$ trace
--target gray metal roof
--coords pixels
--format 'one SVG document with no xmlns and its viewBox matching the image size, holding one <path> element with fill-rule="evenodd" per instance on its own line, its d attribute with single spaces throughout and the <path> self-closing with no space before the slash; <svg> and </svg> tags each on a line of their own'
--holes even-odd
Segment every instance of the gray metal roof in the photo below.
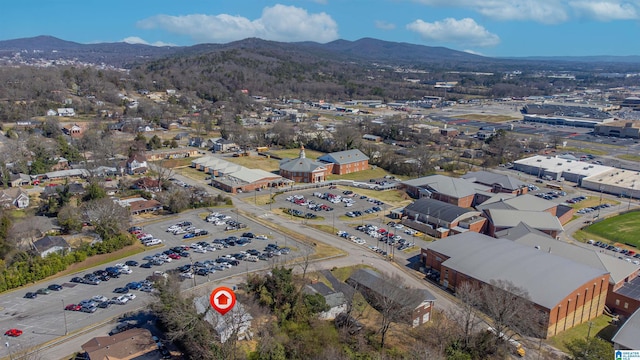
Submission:
<svg viewBox="0 0 640 360">
<path fill-rule="evenodd" d="M 515 227 L 522 222 L 538 230 L 547 230 L 562 231 L 564 230 L 558 218 L 552 215 L 551 213 L 543 211 L 522 211 L 506 209 L 488 209 L 484 211 L 488 219 L 493 223 L 495 227 L 500 228 Z"/>
<path fill-rule="evenodd" d="M 504 239 L 498 239 L 474 232 L 467 232 L 433 242 L 426 247 L 451 258 L 441 263 L 447 267 L 486 283 L 492 280 L 506 280 L 526 290 L 533 302 L 550 310 L 577 288 L 594 279 L 606 275 L 606 271 L 581 264 L 556 255 L 545 252 Z"/>
<path fill-rule="evenodd" d="M 640 309 L 634 312 L 626 321 L 614 336 L 613 335 L 612 342 L 618 344 L 627 349 L 640 349 Z"/>
<path fill-rule="evenodd" d="M 507 208 L 515 210 L 538 211 L 544 211 L 555 207 L 558 205 L 551 201 L 547 200 L 528 194 L 507 198 L 505 197 L 495 196 L 479 205 L 475 207 L 479 210 L 501 208 Z"/>
<path fill-rule="evenodd" d="M 600 252 L 598 247 L 591 248 L 587 248 L 551 238 L 547 235 L 523 223 L 515 227 L 495 233 L 497 237 L 511 240 L 517 243 L 534 248 L 538 246 L 540 251 L 551 253 L 591 267 L 601 269 L 610 273 L 610 283 L 615 284 L 623 281 L 632 274 L 638 271 L 638 266 L 628 262 L 617 258 L 608 254 Z"/>
<path fill-rule="evenodd" d="M 501 174 L 497 174 L 492 172 L 486 171 L 479 171 L 475 172 L 469 172 L 461 177 L 469 181 L 478 183 L 489 186 L 493 186 L 495 184 L 500 185 L 502 188 L 510 190 L 516 190 L 526 186 L 527 184 L 519 180 L 508 175 Z"/>
<path fill-rule="evenodd" d="M 452 222 L 462 215 L 468 213 L 472 212 L 480 216 L 480 212 L 464 208 L 433 199 L 426 198 L 422 198 L 405 207 L 405 210 L 408 210 L 431 216 L 448 222 Z"/>
<path fill-rule="evenodd" d="M 429 176 L 402 182 L 404 184 L 417 187 L 426 188 L 438 193 L 451 196 L 457 198 L 463 198 L 477 193 L 478 192 L 491 190 L 486 186 L 473 183 L 463 179 L 450 177 L 442 175 L 432 175 Z"/>
<path fill-rule="evenodd" d="M 303 158 L 284 159 L 280 161 L 279 169 L 291 172 L 301 172 L 308 173 L 319 170 L 326 169 L 325 164 L 318 162 L 308 158 L 303 157 Z"/>
<path fill-rule="evenodd" d="M 405 302 L 405 305 L 416 307 L 420 305 L 424 301 L 435 301 L 435 297 L 427 289 L 408 289 L 400 288 L 395 284 L 381 277 L 382 276 L 375 271 L 370 269 L 358 269 L 352 273 L 347 282 L 351 284 L 355 282 L 365 287 L 371 291 L 374 291 L 383 296 L 388 293 L 390 297 L 396 297 L 395 302 Z M 415 297 L 417 293 L 420 294 L 420 298 Z M 402 297 L 402 293 L 406 293 L 406 296 Z M 410 291 L 414 291 L 416 293 L 409 293 Z"/>
<path fill-rule="evenodd" d="M 349 150 L 331 153 L 320 156 L 318 160 L 342 165 L 356 162 L 360 161 L 369 160 L 369 157 L 368 157 L 358 149 L 353 149 Z"/>
</svg>

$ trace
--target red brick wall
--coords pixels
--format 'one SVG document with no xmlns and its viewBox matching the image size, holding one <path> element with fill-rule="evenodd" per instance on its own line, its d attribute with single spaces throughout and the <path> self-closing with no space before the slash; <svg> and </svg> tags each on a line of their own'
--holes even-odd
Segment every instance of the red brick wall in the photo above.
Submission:
<svg viewBox="0 0 640 360">
<path fill-rule="evenodd" d="M 340 175 L 345 174 L 361 171 L 369 169 L 368 160 L 359 161 L 347 164 L 333 164 L 333 168 L 331 169 L 331 173 Z"/>
<path fill-rule="evenodd" d="M 549 315 L 547 330 L 547 336 L 551 336 L 592 319 L 603 313 L 604 308 L 608 292 L 609 274 L 595 278 L 580 286 L 561 301 L 552 309 L 541 309 Z M 440 272 L 440 283 L 444 286 L 446 280 L 448 288 L 455 291 L 455 288 L 464 281 L 478 281 L 466 274 L 461 274 L 440 264 L 449 258 L 429 249 L 422 249 L 421 254 L 422 260 L 426 267 L 434 269 Z M 633 305 L 629 303 L 629 310 Z M 441 258 L 439 262 L 437 258 Z"/>
</svg>

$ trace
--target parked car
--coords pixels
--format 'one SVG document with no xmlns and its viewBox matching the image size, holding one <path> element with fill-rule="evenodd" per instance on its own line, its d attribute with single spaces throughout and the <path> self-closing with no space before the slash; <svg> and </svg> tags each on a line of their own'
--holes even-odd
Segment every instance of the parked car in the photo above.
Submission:
<svg viewBox="0 0 640 360">
<path fill-rule="evenodd" d="M 117 293 L 124 294 L 128 292 L 130 290 L 126 287 L 119 287 L 113 290 L 115 291 L 112 292 Z"/>
<path fill-rule="evenodd" d="M 19 329 L 13 328 L 11 329 L 10 329 L 5 332 L 5 336 L 16 337 L 17 337 L 23 334 L 23 331 Z"/>
<path fill-rule="evenodd" d="M 64 288 L 61 285 L 57 284 L 52 284 L 47 287 L 49 290 L 56 291 L 60 291 Z"/>
<path fill-rule="evenodd" d="M 41 288 L 36 291 L 36 293 L 39 295 L 46 295 L 50 294 L 51 291 L 47 288 Z"/>
<path fill-rule="evenodd" d="M 32 299 L 37 297 L 37 293 L 35 292 L 27 292 L 24 297 L 25 298 Z"/>
<path fill-rule="evenodd" d="M 136 261 L 133 260 L 129 260 L 125 262 L 125 265 L 133 267 L 137 266 L 140 264 Z"/>
<path fill-rule="evenodd" d="M 65 310 L 72 311 L 80 311 L 82 307 L 81 305 L 75 304 L 70 304 L 66 306 L 65 305 Z"/>
</svg>

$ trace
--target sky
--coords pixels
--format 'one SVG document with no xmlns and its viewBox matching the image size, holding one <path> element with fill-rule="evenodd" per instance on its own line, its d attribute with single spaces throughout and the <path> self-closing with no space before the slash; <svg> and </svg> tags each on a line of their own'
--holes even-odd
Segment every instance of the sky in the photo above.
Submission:
<svg viewBox="0 0 640 360">
<path fill-rule="evenodd" d="M 203 43 L 226 43 L 251 37 L 284 42 L 311 41 L 325 43 L 340 39 L 355 41 L 365 37 L 430 46 L 440 46 L 491 57 L 626 55 L 640 55 L 640 43 L 636 37 L 640 32 L 640 0 L 292 0 L 288 1 L 250 0 L 136 0 L 132 1 L 114 0 L 106 1 L 84 0 L 4 0 L 0 30 L 0 40 L 48 35 L 80 43 L 117 42 L 141 43 L 158 46 L 185 46 Z"/>
</svg>

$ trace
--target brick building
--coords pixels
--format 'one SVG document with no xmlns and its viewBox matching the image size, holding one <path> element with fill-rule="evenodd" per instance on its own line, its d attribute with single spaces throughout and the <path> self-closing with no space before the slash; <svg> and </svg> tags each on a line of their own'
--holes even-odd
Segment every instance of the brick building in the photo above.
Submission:
<svg viewBox="0 0 640 360">
<path fill-rule="evenodd" d="M 325 181 L 327 176 L 331 173 L 331 168 L 324 163 L 307 158 L 305 154 L 304 148 L 302 145 L 298 158 L 280 160 L 279 171 L 279 175 L 283 177 L 299 183 L 316 183 Z"/>
<path fill-rule="evenodd" d="M 427 197 L 465 208 L 472 207 L 480 200 L 475 200 L 478 193 L 490 194 L 491 187 L 471 182 L 463 179 L 450 177 L 442 175 L 432 175 L 430 176 L 404 181 L 401 184 L 401 188 L 405 190 L 409 195 L 415 198 Z"/>
<path fill-rule="evenodd" d="M 545 315 L 542 336 L 546 337 L 551 336 L 597 317 L 603 312 L 607 296 L 610 274 L 606 271 L 595 268 L 528 246 L 521 245 L 509 240 L 493 238 L 473 232 L 467 232 L 433 242 L 421 250 L 421 260 L 425 267 L 440 272 L 440 285 L 454 291 L 464 282 L 470 282 L 478 286 L 490 286 L 492 280 L 502 280 L 510 282 L 528 292 L 530 305 Z"/>
<path fill-rule="evenodd" d="M 378 273 L 370 269 L 358 269 L 348 278 L 346 282 L 357 290 L 360 291 L 367 301 L 373 307 L 380 311 L 381 304 L 388 305 L 395 302 L 397 310 L 406 323 L 410 324 L 415 327 L 429 322 L 432 309 L 436 298 L 427 290 L 421 289 L 411 289 L 401 288 L 389 280 L 385 279 Z"/>
<path fill-rule="evenodd" d="M 482 216 L 481 212 L 453 205 L 436 200 L 427 198 L 422 198 L 407 206 L 403 210 L 403 216 L 402 223 L 437 238 L 442 238 L 467 231 L 480 232 L 484 231 L 487 220 Z"/>
<path fill-rule="evenodd" d="M 368 164 L 369 158 L 358 149 L 352 149 L 350 150 L 330 153 L 319 157 L 318 161 L 325 163 L 331 174 L 341 175 L 370 169 Z"/>
</svg>

